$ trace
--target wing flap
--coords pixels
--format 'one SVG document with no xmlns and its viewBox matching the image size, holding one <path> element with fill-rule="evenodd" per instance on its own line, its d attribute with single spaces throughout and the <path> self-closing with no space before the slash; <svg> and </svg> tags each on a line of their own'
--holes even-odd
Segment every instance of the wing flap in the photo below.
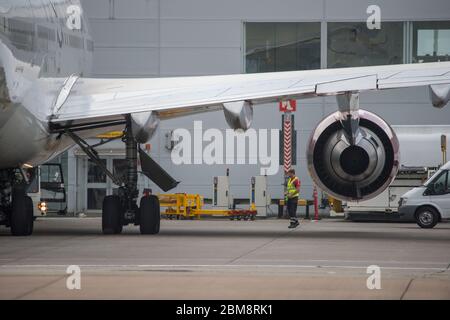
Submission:
<svg viewBox="0 0 450 320">
<path fill-rule="evenodd" d="M 141 166 L 143 174 L 146 176 L 165 192 L 166 192 L 176 187 L 179 183 L 156 162 L 148 155 L 141 149 L 139 147 L 139 153 Z"/>
<path fill-rule="evenodd" d="M 316 94 L 320 95 L 321 94 L 327 95 L 341 92 L 352 91 L 356 91 L 373 90 L 377 89 L 377 75 L 366 75 L 368 76 L 363 76 L 346 79 L 319 84 L 317 85 L 316 90 Z"/>
</svg>

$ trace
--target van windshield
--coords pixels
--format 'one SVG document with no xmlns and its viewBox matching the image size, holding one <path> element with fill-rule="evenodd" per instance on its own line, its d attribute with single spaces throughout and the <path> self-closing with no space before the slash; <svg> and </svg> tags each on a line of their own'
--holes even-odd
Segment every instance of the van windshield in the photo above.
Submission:
<svg viewBox="0 0 450 320">
<path fill-rule="evenodd" d="M 429 184 L 444 171 L 445 170 L 441 169 L 437 171 L 423 184 L 423 186 L 428 187 Z"/>
</svg>

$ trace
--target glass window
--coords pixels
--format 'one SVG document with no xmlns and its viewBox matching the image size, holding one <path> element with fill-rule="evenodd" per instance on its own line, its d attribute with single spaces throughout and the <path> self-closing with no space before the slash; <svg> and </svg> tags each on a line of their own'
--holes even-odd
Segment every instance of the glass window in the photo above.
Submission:
<svg viewBox="0 0 450 320">
<path fill-rule="evenodd" d="M 413 22 L 413 43 L 412 62 L 425 62 L 448 61 L 450 60 L 450 21 L 429 21 L 427 22 Z"/>
<path fill-rule="evenodd" d="M 24 171 L 27 176 L 29 183 L 26 190 L 28 194 L 29 193 L 35 193 L 39 192 L 39 177 L 38 172 L 39 172 L 37 167 L 33 168 L 24 169 Z"/>
<path fill-rule="evenodd" d="M 246 49 L 245 53 L 246 63 L 246 73 L 266 72 L 320 69 L 320 23 L 316 22 L 298 23 L 261 23 L 246 23 Z"/>
<path fill-rule="evenodd" d="M 88 183 L 106 183 L 106 175 L 101 168 L 97 166 L 94 162 L 89 159 L 88 162 Z M 101 162 L 106 166 L 106 160 L 101 158 Z"/>
<path fill-rule="evenodd" d="M 447 172 L 447 179 L 446 192 L 450 192 L 450 175 L 448 170 Z"/>
<path fill-rule="evenodd" d="M 66 198 L 66 191 L 64 183 L 66 183 L 63 171 L 59 163 L 54 159 L 55 163 L 42 165 L 40 170 L 41 172 L 41 181 L 40 185 L 41 189 L 41 200 L 52 203 L 55 202 L 64 203 Z"/>
<path fill-rule="evenodd" d="M 48 164 L 49 165 L 45 165 L 41 166 L 40 174 L 41 176 L 41 182 L 46 183 L 57 183 L 59 184 L 63 182 L 63 178 L 61 174 L 60 168 L 58 165 L 54 165 Z"/>
<path fill-rule="evenodd" d="M 327 24 L 328 32 L 328 41 L 327 54 L 328 68 L 351 67 L 380 65 L 395 64 L 403 64 L 403 22 L 385 22 L 381 24 L 381 29 L 377 29 L 371 30 L 367 28 L 366 22 L 331 22 Z"/>
<path fill-rule="evenodd" d="M 443 194 L 446 192 L 447 180 L 448 171 L 443 171 L 442 174 L 437 177 L 430 186 L 430 195 L 438 195 Z"/>
</svg>

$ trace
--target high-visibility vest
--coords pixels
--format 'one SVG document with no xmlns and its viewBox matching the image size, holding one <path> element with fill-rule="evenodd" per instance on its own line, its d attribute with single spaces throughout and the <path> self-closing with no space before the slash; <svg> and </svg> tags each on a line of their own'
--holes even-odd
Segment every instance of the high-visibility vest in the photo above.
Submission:
<svg viewBox="0 0 450 320">
<path fill-rule="evenodd" d="M 299 192 L 294 185 L 294 181 L 296 180 L 300 180 L 296 177 L 289 179 L 287 185 L 287 197 L 290 198 L 294 198 L 299 196 Z"/>
</svg>

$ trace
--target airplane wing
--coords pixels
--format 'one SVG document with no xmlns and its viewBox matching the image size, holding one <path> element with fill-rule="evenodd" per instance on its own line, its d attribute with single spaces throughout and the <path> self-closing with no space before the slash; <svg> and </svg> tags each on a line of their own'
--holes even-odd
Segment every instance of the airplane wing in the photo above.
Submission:
<svg viewBox="0 0 450 320">
<path fill-rule="evenodd" d="M 358 92 L 370 90 L 378 90 L 430 85 L 433 105 L 441 107 L 450 100 L 450 62 L 437 62 L 435 63 L 411 64 L 350 68 L 251 74 L 244 74 L 216 76 L 182 77 L 171 78 L 105 79 L 71 77 L 63 84 L 50 117 L 50 122 L 59 123 L 76 120 L 99 119 L 151 111 L 156 112 L 161 119 L 166 119 L 195 113 L 222 109 L 223 104 L 240 101 L 250 102 L 252 105 L 288 99 L 297 99 L 328 95 L 335 95 L 345 92 Z"/>
<path fill-rule="evenodd" d="M 49 126 L 52 132 L 69 134 L 80 146 L 84 146 L 81 139 L 75 135 L 75 131 L 100 128 L 104 130 L 119 127 L 123 128 L 126 121 L 131 121 L 133 135 L 138 143 L 142 143 L 149 140 L 161 119 L 167 119 L 196 113 L 223 109 L 227 123 L 234 129 L 245 129 L 250 126 L 253 113 L 253 105 L 281 100 L 305 98 L 371 90 L 380 90 L 414 86 L 430 86 L 432 104 L 442 108 L 450 99 L 450 62 L 434 63 L 384 66 L 306 71 L 215 76 L 139 79 L 106 79 L 80 78 L 74 75 L 68 78 L 62 84 L 62 79 L 48 79 L 48 81 L 59 81 L 60 86 L 49 119 Z M 177 185 L 177 181 L 144 152 L 139 152 L 144 173 L 164 191 L 170 190 Z M 84 152 L 91 152 L 86 147 Z M 124 115 L 130 115 L 126 120 Z"/>
</svg>

